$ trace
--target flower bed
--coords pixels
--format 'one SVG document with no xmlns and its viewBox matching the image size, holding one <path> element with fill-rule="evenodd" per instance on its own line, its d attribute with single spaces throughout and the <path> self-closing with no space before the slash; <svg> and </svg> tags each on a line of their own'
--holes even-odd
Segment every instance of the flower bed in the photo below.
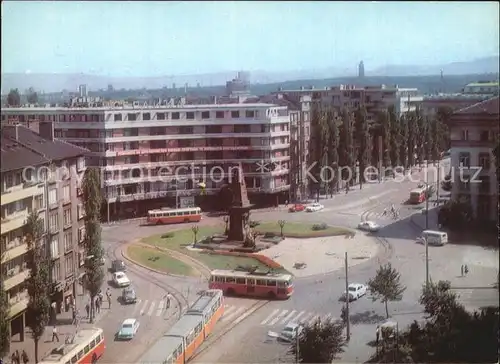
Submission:
<svg viewBox="0 0 500 364">
<path fill-rule="evenodd" d="M 263 264 L 264 264 L 270 268 L 277 269 L 283 268 L 280 264 L 273 260 L 272 259 L 260 254 L 252 253 L 233 252 L 227 251 L 221 251 L 203 250 L 204 253 L 209 254 L 227 255 L 231 256 L 248 257 L 257 259 L 257 260 Z"/>
</svg>

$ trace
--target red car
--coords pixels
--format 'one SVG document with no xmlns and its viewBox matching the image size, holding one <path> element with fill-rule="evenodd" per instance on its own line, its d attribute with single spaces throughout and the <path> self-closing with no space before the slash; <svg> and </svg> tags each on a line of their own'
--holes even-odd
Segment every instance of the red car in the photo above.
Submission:
<svg viewBox="0 0 500 364">
<path fill-rule="evenodd" d="M 294 205 L 289 208 L 289 212 L 298 212 L 303 211 L 305 210 L 305 206 L 301 204 L 296 204 Z"/>
</svg>

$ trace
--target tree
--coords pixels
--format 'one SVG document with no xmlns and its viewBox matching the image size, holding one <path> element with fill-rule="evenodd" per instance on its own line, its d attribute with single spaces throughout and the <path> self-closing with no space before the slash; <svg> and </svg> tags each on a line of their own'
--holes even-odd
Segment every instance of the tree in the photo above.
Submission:
<svg viewBox="0 0 500 364">
<path fill-rule="evenodd" d="M 383 266 L 380 266 L 376 273 L 375 277 L 369 280 L 368 286 L 373 296 L 373 301 L 381 300 L 381 302 L 385 304 L 386 315 L 389 319 L 388 304 L 389 301 L 400 301 L 406 288 L 400 281 L 401 275 L 389 263 Z"/>
<path fill-rule="evenodd" d="M 415 141 L 417 160 L 420 166 L 425 158 L 425 137 L 426 125 L 424 117 L 419 111 L 416 116 Z"/>
<path fill-rule="evenodd" d="M 38 102 L 38 96 L 37 92 L 32 88 L 34 87 L 30 87 L 28 90 L 27 95 L 27 100 L 29 104 L 37 104 Z"/>
<path fill-rule="evenodd" d="M 20 106 L 21 104 L 21 98 L 18 89 L 11 89 L 7 97 L 7 105 L 10 106 Z"/>
<path fill-rule="evenodd" d="M 417 138 L 418 129 L 417 120 L 417 113 L 413 112 L 408 114 L 406 119 L 407 121 L 408 137 L 407 135 L 408 144 L 407 151 L 408 161 L 408 165 L 411 169 L 415 164 L 415 157 Z"/>
<path fill-rule="evenodd" d="M 93 322 L 94 316 L 94 306 L 95 298 L 100 290 L 104 280 L 104 272 L 101 264 L 104 253 L 101 240 L 100 214 L 101 202 L 100 175 L 98 169 L 94 168 L 88 168 L 85 172 L 82 184 L 83 196 L 85 215 L 85 233 L 84 242 L 87 256 L 86 265 L 85 287 L 89 293 L 91 300 L 90 321 Z"/>
<path fill-rule="evenodd" d="M 30 327 L 35 346 L 35 363 L 38 363 L 38 345 L 41 338 L 49 321 L 50 309 L 50 301 L 49 297 L 50 283 L 50 271 L 51 267 L 49 259 L 46 252 L 46 245 L 43 241 L 44 226 L 42 221 L 34 211 L 28 217 L 24 229 L 24 235 L 27 245 L 29 251 L 27 265 L 30 275 L 26 282 L 29 299 L 27 307 L 28 325 Z"/>
<path fill-rule="evenodd" d="M 448 107 L 439 107 L 436 113 L 436 118 L 439 124 L 439 142 L 438 149 L 441 151 L 446 151 L 451 148 L 449 128 L 449 123 L 451 116 L 453 112 L 452 108 Z"/>
<path fill-rule="evenodd" d="M 2 358 L 8 354 L 10 350 L 10 322 L 8 318 L 10 312 L 9 307 L 9 303 L 7 295 L 4 284 L 5 276 L 3 273 L 0 278 L 0 358 Z M 3 261 L 4 255 L 3 251 L 0 257 L 0 261 Z"/>
<path fill-rule="evenodd" d="M 352 177 L 354 169 L 355 161 L 355 154 L 353 137 L 354 129 L 354 122 L 352 112 L 346 109 L 343 109 L 341 115 L 342 123 L 340 128 L 339 149 L 339 165 L 343 167 L 348 167 L 348 170 L 344 170 L 345 173 L 341 176 L 343 180 L 347 181 L 347 183 L 352 185 L 353 181 L 350 177 Z M 350 174 L 348 171 L 349 169 L 351 172 Z"/>
<path fill-rule="evenodd" d="M 407 115 L 403 115 L 399 120 L 400 124 L 399 132 L 400 138 L 400 146 L 399 151 L 401 164 L 405 171 L 409 168 L 409 157 L 408 153 L 409 149 L 409 132 L 408 119 Z"/>
<path fill-rule="evenodd" d="M 390 132 L 390 153 L 391 165 L 393 168 L 397 167 L 401 165 L 400 160 L 400 147 L 401 143 L 400 128 L 400 122 L 398 117 L 393 106 L 388 108 L 388 116 Z"/>
<path fill-rule="evenodd" d="M 329 139 L 327 143 L 328 145 L 327 154 L 328 152 L 328 161 L 333 169 L 334 171 L 334 175 L 332 179 L 331 184 L 330 190 L 332 194 L 334 190 L 338 193 L 339 173 L 339 148 L 340 138 L 338 124 L 338 118 L 336 113 L 332 107 L 327 112 L 328 133 Z"/>
<path fill-rule="evenodd" d="M 383 160 L 383 167 L 387 168 L 391 166 L 390 149 L 391 146 L 390 141 L 391 137 L 390 120 L 387 112 L 380 112 L 378 115 L 378 124 L 380 125 L 382 138 L 382 146 L 383 152 L 382 150 Z"/>
<path fill-rule="evenodd" d="M 358 146 L 358 150 L 357 159 L 359 163 L 359 170 L 361 175 L 359 177 L 360 185 L 360 189 L 362 188 L 362 184 L 366 182 L 364 177 L 366 176 L 364 172 L 370 163 L 370 155 L 371 151 L 370 138 L 369 128 L 367 119 L 366 110 L 364 107 L 360 107 L 357 111 L 355 115 L 355 139 Z"/>
<path fill-rule="evenodd" d="M 331 363 L 340 353 L 344 352 L 344 348 L 346 341 L 343 332 L 343 324 L 328 320 L 323 322 L 318 319 L 313 324 L 305 326 L 299 336 L 297 342 L 291 344 L 289 352 L 297 358 L 299 363 Z"/>
</svg>

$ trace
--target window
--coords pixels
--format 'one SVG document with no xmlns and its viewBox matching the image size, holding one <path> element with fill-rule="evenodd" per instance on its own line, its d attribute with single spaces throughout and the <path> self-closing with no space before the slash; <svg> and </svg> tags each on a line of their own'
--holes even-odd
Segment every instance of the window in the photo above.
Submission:
<svg viewBox="0 0 500 364">
<path fill-rule="evenodd" d="M 216 111 L 216 119 L 224 119 L 224 111 Z"/>
<path fill-rule="evenodd" d="M 245 113 L 245 117 L 248 118 L 253 118 L 255 117 L 255 113 L 254 110 L 247 110 Z"/>
<path fill-rule="evenodd" d="M 462 130 L 461 133 L 461 140 L 463 141 L 467 141 L 468 139 L 468 130 Z"/>
<path fill-rule="evenodd" d="M 485 170 L 489 170 L 490 168 L 490 154 L 488 153 L 480 153 L 479 156 L 479 164 L 481 168 Z"/>
<path fill-rule="evenodd" d="M 60 261 L 56 261 L 58 262 L 55 262 L 52 268 L 52 278 L 53 282 L 59 281 L 60 279 Z"/>
<path fill-rule="evenodd" d="M 74 263 L 73 254 L 69 254 L 65 256 L 65 276 L 67 277 L 74 273 Z"/>
<path fill-rule="evenodd" d="M 490 134 L 488 130 L 484 130 L 480 132 L 480 141 L 485 142 L 486 142 L 490 140 Z"/>
<path fill-rule="evenodd" d="M 59 256 L 59 243 L 57 237 L 54 237 L 51 242 L 50 246 L 51 252 L 51 258 L 54 259 L 58 258 Z"/>
<path fill-rule="evenodd" d="M 127 117 L 128 119 L 128 121 L 136 121 L 137 117 L 138 116 L 134 113 L 128 113 Z"/>
<path fill-rule="evenodd" d="M 85 238 L 85 227 L 81 227 L 78 231 L 79 237 L 79 242 L 83 242 Z"/>
<path fill-rule="evenodd" d="M 466 152 L 463 152 L 459 154 L 459 167 L 464 167 L 469 168 L 470 166 L 470 153 Z"/>
<path fill-rule="evenodd" d="M 71 200 L 70 189 L 70 185 L 67 185 L 63 187 L 63 201 L 67 202 Z"/>
<path fill-rule="evenodd" d="M 157 120 L 165 120 L 165 113 L 161 112 L 162 113 L 157 113 Z"/>
<path fill-rule="evenodd" d="M 34 202 L 35 206 L 35 210 L 41 209 L 45 207 L 44 195 L 43 194 L 41 195 L 35 196 Z"/>
<path fill-rule="evenodd" d="M 52 205 L 57 203 L 57 191 L 54 187 L 54 189 L 49 190 L 49 204 Z"/>
<path fill-rule="evenodd" d="M 187 112 L 186 115 L 186 119 L 192 120 L 195 119 L 195 115 L 194 112 Z"/>
<path fill-rule="evenodd" d="M 71 208 L 68 208 L 64 210 L 63 218 L 64 222 L 64 226 L 70 226 L 72 223 L 71 212 Z"/>
<path fill-rule="evenodd" d="M 246 282 L 245 278 L 236 278 L 236 283 L 239 284 L 246 284 Z"/>
<path fill-rule="evenodd" d="M 231 117 L 234 118 L 238 118 L 240 117 L 240 113 L 237 109 L 236 111 L 231 111 Z"/>
<path fill-rule="evenodd" d="M 84 209 L 82 204 L 78 204 L 77 207 L 77 213 L 78 219 L 80 219 L 84 217 Z"/>
<path fill-rule="evenodd" d="M 151 117 L 150 113 L 143 113 L 143 120 L 150 120 L 151 118 Z"/>
<path fill-rule="evenodd" d="M 49 226 L 51 231 L 53 232 L 57 232 L 59 227 L 58 226 L 58 214 L 56 211 L 55 213 L 51 213 L 49 217 Z"/>
<path fill-rule="evenodd" d="M 178 112 L 173 112 L 172 115 L 172 120 L 179 120 L 180 118 L 180 113 Z"/>
<path fill-rule="evenodd" d="M 73 231 L 69 230 L 64 233 L 64 243 L 65 251 L 66 253 L 72 250 L 73 248 L 72 236 L 72 232 Z"/>
<path fill-rule="evenodd" d="M 122 121 L 122 114 L 114 114 L 114 121 Z"/>
<path fill-rule="evenodd" d="M 85 169 L 85 159 L 84 157 L 80 157 L 79 159 L 78 157 L 77 164 L 77 170 L 80 171 L 84 169 Z"/>
<path fill-rule="evenodd" d="M 201 114 L 202 119 L 209 119 L 210 117 L 210 112 L 208 111 L 203 111 Z"/>
</svg>

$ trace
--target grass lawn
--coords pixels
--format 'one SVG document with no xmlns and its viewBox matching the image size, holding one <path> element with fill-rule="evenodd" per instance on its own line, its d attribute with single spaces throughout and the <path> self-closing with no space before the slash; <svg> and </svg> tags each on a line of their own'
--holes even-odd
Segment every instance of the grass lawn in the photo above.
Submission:
<svg viewBox="0 0 500 364">
<path fill-rule="evenodd" d="M 173 231 L 173 236 L 169 238 L 162 238 L 162 234 L 150 236 L 142 239 L 143 242 L 148 244 L 178 251 L 191 257 L 203 263 L 211 269 L 235 269 L 238 265 L 243 266 L 257 266 L 260 268 L 268 268 L 256 259 L 248 257 L 229 256 L 203 253 L 189 250 L 184 247 L 192 244 L 194 240 L 194 235 L 191 229 L 189 228 Z M 200 241 L 204 238 L 219 233 L 223 233 L 224 226 L 203 226 L 198 229 L 197 240 Z"/>
<path fill-rule="evenodd" d="M 296 237 L 304 237 L 327 236 L 339 236 L 348 234 L 353 232 L 349 229 L 338 227 L 329 227 L 324 230 L 312 230 L 312 226 L 316 224 L 304 223 L 292 222 L 288 222 L 284 225 L 283 232 L 284 236 L 289 235 Z M 281 231 L 277 221 L 271 222 L 262 223 L 255 227 L 255 230 L 262 233 L 271 233 L 280 234 Z"/>
<path fill-rule="evenodd" d="M 191 267 L 185 263 L 174 258 L 165 253 L 159 251 L 155 249 L 151 249 L 139 246 L 130 245 L 127 249 L 128 256 L 133 260 L 143 265 L 156 270 L 170 274 L 186 276 L 192 276 L 194 273 Z"/>
</svg>

